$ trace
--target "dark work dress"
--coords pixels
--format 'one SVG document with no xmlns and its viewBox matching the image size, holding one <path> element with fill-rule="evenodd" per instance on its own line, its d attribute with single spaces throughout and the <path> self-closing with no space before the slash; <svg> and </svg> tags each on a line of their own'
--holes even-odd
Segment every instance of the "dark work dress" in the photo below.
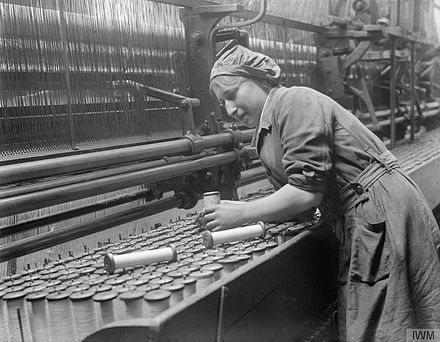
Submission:
<svg viewBox="0 0 440 342">
<path fill-rule="evenodd" d="M 405 341 L 407 329 L 424 328 L 440 328 L 440 232 L 432 212 L 419 188 L 400 168 L 394 156 L 386 149 L 385 145 L 352 114 L 330 98 L 309 88 L 299 87 L 285 88 L 280 86 L 272 89 L 267 100 L 254 141 L 260 158 L 267 171 L 269 179 L 276 188 L 289 184 L 305 191 L 322 193 L 325 197 L 320 207 L 323 217 L 334 230 L 340 244 L 338 286 L 339 335 L 341 341 Z"/>
</svg>

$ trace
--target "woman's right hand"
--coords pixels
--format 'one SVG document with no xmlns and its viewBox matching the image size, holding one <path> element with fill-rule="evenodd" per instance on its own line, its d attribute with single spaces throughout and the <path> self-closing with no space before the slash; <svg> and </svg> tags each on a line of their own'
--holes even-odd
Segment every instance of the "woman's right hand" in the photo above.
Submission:
<svg viewBox="0 0 440 342">
<path fill-rule="evenodd" d="M 244 217 L 244 210 L 247 202 L 235 201 L 221 201 L 221 203 L 215 206 L 208 208 L 204 210 L 204 214 L 205 228 L 211 231 L 217 231 L 229 229 L 238 227 L 246 223 Z"/>
</svg>

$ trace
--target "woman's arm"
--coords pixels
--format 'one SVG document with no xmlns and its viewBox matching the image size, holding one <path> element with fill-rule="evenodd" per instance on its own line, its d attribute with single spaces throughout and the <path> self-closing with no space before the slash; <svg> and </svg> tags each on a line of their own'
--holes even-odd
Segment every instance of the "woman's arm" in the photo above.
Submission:
<svg viewBox="0 0 440 342">
<path fill-rule="evenodd" d="M 206 229 L 215 231 L 238 227 L 248 222 L 263 221 L 283 221 L 312 208 L 317 207 L 323 197 L 321 193 L 308 192 L 287 184 L 274 193 L 266 197 L 250 202 L 223 201 L 218 205 L 210 209 L 207 209 L 204 216 L 206 224 Z"/>
</svg>

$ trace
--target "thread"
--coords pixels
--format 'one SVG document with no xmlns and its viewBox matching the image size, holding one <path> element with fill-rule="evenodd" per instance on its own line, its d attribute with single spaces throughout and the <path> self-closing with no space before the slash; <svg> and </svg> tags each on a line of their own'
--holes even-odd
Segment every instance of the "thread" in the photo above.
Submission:
<svg viewBox="0 0 440 342">
<path fill-rule="evenodd" d="M 129 254 L 114 255 L 108 252 L 104 257 L 104 266 L 111 275 L 116 269 L 126 267 L 138 265 L 146 265 L 151 264 L 156 262 L 169 261 L 173 261 L 177 260 L 177 251 L 173 245 L 169 245 L 168 247 L 151 250 L 146 250 L 141 252 L 127 253 Z"/>
<path fill-rule="evenodd" d="M 31 303 L 30 323 L 32 335 L 32 340 L 35 342 L 50 342 L 51 340 L 50 336 L 48 336 L 49 329 L 48 328 L 48 317 L 46 297 L 50 294 L 47 292 L 33 292 L 35 293 L 28 294 L 25 299 Z"/>
<path fill-rule="evenodd" d="M 258 244 L 257 246 L 265 246 L 266 250 L 267 251 L 268 251 L 278 246 L 277 242 L 272 240 L 268 240 Z"/>
<path fill-rule="evenodd" d="M 12 292 L 8 293 L 3 296 L 3 300 L 5 300 L 7 305 L 7 313 L 9 326 L 10 340 L 13 341 L 19 341 L 28 342 L 32 341 L 32 338 L 25 300 L 25 292 L 21 291 L 22 292 Z"/>
<path fill-rule="evenodd" d="M 108 291 L 104 292 L 96 293 L 92 298 L 99 306 L 98 313 L 99 311 L 98 318 L 98 326 L 101 327 L 114 321 L 115 321 L 114 304 L 114 299 L 118 298 L 118 293 L 113 291 Z"/>
<path fill-rule="evenodd" d="M 218 263 L 212 263 L 202 266 L 201 271 L 212 271 L 213 273 L 213 280 L 215 281 L 220 279 L 221 275 L 221 270 L 223 269 L 223 265 L 222 265 Z"/>
<path fill-rule="evenodd" d="M 264 246 L 256 246 L 251 249 L 252 255 L 252 259 L 253 259 L 257 258 L 261 256 L 265 253 L 266 247 Z"/>
<path fill-rule="evenodd" d="M 126 318 L 139 318 L 143 316 L 143 297 L 145 293 L 146 292 L 140 291 L 135 291 L 129 291 L 121 294 L 119 297 L 125 304 L 125 310 Z"/>
<path fill-rule="evenodd" d="M 251 257 L 247 254 L 239 254 L 241 255 L 237 255 L 233 256 L 236 257 L 239 261 L 237 267 L 243 266 L 251 260 Z"/>
<path fill-rule="evenodd" d="M 92 299 L 96 291 L 90 290 L 84 290 L 86 291 L 76 292 L 72 293 L 69 298 L 72 304 L 73 311 L 74 315 L 75 329 L 75 336 L 77 341 L 81 341 L 87 336 L 97 330 L 97 315 L 96 315 L 94 303 Z"/>
<path fill-rule="evenodd" d="M 197 279 L 193 277 L 188 277 L 184 278 L 180 278 L 175 280 L 174 282 L 177 283 L 181 283 L 184 285 L 183 294 L 184 299 L 190 296 L 196 292 L 196 287 Z"/>
<path fill-rule="evenodd" d="M 110 291 L 112 290 L 112 286 L 107 284 L 99 284 L 98 286 L 94 286 L 94 287 L 90 289 L 94 289 L 97 293 L 103 292 Z"/>
<path fill-rule="evenodd" d="M 197 280 L 196 287 L 196 291 L 200 291 L 210 285 L 214 280 L 214 272 L 210 271 L 197 271 L 190 273 L 191 274 L 189 275 Z"/>
<path fill-rule="evenodd" d="M 114 310 L 115 320 L 121 320 L 125 318 L 125 303 L 119 298 L 120 294 L 130 291 L 131 290 L 127 287 L 114 286 L 112 290 L 113 291 L 117 293 L 118 293 L 118 297 L 114 300 Z"/>
<path fill-rule="evenodd" d="M 170 291 L 171 294 L 170 299 L 170 307 L 172 307 L 183 300 L 184 294 L 184 289 L 185 285 L 181 283 L 169 283 L 171 284 L 166 284 L 161 286 L 160 289 L 163 290 Z"/>
<path fill-rule="evenodd" d="M 223 266 L 223 269 L 221 271 L 221 277 L 225 276 L 230 273 L 234 271 L 237 267 L 238 268 L 240 261 L 237 257 L 233 256 L 216 261 Z"/>
<path fill-rule="evenodd" d="M 3 291 L 0 291 L 0 336 L 3 336 L 5 342 L 10 342 L 10 336 L 8 324 L 7 310 L 6 301 L 2 299 L 7 293 Z"/>
<path fill-rule="evenodd" d="M 145 294 L 144 298 L 147 304 L 146 316 L 150 318 L 155 317 L 162 312 L 169 308 L 171 293 L 168 291 L 159 289 L 150 291 Z"/>
<path fill-rule="evenodd" d="M 160 286 L 166 284 L 171 283 L 173 280 L 173 278 L 168 276 L 163 276 L 152 279 L 148 282 L 153 285 L 156 284 Z"/>
<path fill-rule="evenodd" d="M 49 329 L 52 341 L 54 342 L 59 341 L 66 341 L 66 337 L 72 339 L 75 335 L 73 324 L 73 317 L 71 305 L 69 298 L 72 292 L 66 291 L 51 293 L 46 297 L 48 302 L 49 322 Z"/>
<path fill-rule="evenodd" d="M 236 228 L 215 232 L 206 231 L 202 232 L 203 243 L 206 248 L 211 248 L 216 245 L 229 242 L 238 241 L 244 240 L 257 237 L 264 237 L 265 233 L 265 226 L 263 222 L 258 222 L 258 224 Z"/>
</svg>

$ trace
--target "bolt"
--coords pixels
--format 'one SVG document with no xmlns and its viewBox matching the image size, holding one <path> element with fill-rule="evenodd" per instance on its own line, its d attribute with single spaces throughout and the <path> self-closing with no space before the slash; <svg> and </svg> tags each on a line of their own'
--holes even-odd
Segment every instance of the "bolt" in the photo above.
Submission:
<svg viewBox="0 0 440 342">
<path fill-rule="evenodd" d="M 193 33 L 191 37 L 195 44 L 196 43 L 198 45 L 202 45 L 203 43 L 203 36 L 201 32 L 197 31 Z"/>
</svg>

